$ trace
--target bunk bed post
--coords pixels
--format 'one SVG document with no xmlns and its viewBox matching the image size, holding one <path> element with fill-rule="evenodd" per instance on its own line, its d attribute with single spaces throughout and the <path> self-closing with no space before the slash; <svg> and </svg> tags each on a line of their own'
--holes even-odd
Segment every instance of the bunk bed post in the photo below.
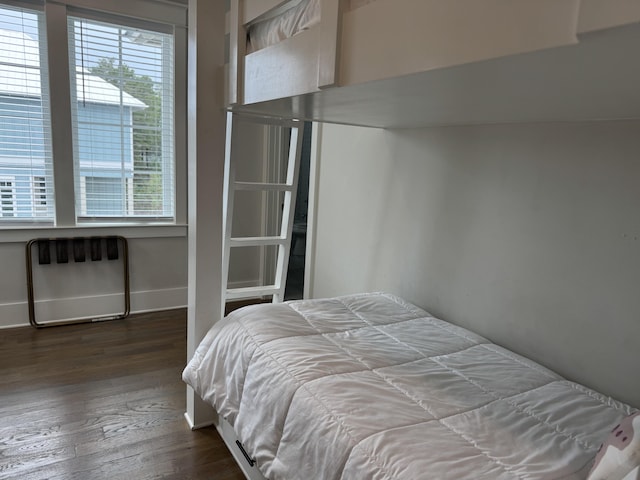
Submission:
<svg viewBox="0 0 640 480">
<path fill-rule="evenodd" d="M 342 16 L 344 9 L 345 0 L 322 0 L 321 5 L 321 14 L 320 33 L 318 51 L 318 88 L 324 88 L 334 86 L 338 83 L 339 79 L 340 51 L 340 44 L 342 33 Z"/>
<path fill-rule="evenodd" d="M 190 360 L 196 347 L 212 325 L 221 318 L 222 306 L 222 200 L 224 169 L 225 127 L 224 98 L 224 23 L 225 13 L 224 2 L 213 2 L 209 0 L 189 0 L 188 63 L 188 218 L 188 294 L 187 355 Z M 215 411 L 206 404 L 188 386 L 185 417 L 192 428 L 209 425 L 216 420 Z"/>
<path fill-rule="evenodd" d="M 228 105 L 243 104 L 243 99 L 244 59 L 246 52 L 246 31 L 243 20 L 243 2 L 240 0 L 232 0 L 230 5 L 229 20 L 229 58 L 228 81 Z"/>
</svg>

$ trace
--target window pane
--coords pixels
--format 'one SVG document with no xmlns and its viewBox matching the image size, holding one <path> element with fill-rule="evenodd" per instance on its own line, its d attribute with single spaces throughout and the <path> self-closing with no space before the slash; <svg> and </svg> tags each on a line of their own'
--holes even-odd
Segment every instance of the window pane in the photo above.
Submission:
<svg viewBox="0 0 640 480">
<path fill-rule="evenodd" d="M 124 198 L 122 184 L 118 178 L 85 177 L 86 191 L 86 214 L 92 216 L 107 216 L 111 214 L 113 209 L 113 205 L 119 204 L 122 198 Z"/>
<path fill-rule="evenodd" d="M 75 170 L 76 192 L 76 216 L 82 219 L 94 217 L 174 218 L 174 170 L 173 97 L 173 39 L 171 35 L 73 17 L 69 21 L 72 81 Z"/>
<path fill-rule="evenodd" d="M 54 219 L 53 186 L 48 87 L 45 38 L 40 31 L 42 21 L 41 12 L 2 6 L 0 12 L 0 173 L 2 193 L 2 221 L 46 220 L 50 222 Z"/>
</svg>

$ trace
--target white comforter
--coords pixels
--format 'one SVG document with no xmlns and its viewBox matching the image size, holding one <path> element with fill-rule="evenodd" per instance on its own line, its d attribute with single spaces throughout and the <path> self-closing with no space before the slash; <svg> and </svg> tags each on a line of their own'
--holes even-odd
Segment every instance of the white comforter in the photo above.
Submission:
<svg viewBox="0 0 640 480">
<path fill-rule="evenodd" d="M 247 53 L 251 53 L 275 44 L 309 29 L 321 21 L 321 9 L 320 0 L 290 0 L 290 1 L 276 9 L 261 16 L 259 20 L 248 27 L 248 36 Z M 353 10 L 361 7 L 376 0 L 350 0 L 346 6 L 346 10 Z"/>
<path fill-rule="evenodd" d="M 286 5 L 283 12 L 273 16 L 267 16 L 260 21 L 251 25 L 248 29 L 248 35 L 247 54 L 278 43 L 299 33 L 306 30 L 320 22 L 320 0 L 293 0 Z"/>
<path fill-rule="evenodd" d="M 271 479 L 403 479 L 584 479 L 601 441 L 620 418 L 630 413 L 632 408 L 570 381 L 473 333 L 440 320 L 395 296 L 384 294 L 365 294 L 337 298 L 245 307 L 213 327 L 182 374 L 185 381 L 230 422 L 265 476 Z"/>
</svg>

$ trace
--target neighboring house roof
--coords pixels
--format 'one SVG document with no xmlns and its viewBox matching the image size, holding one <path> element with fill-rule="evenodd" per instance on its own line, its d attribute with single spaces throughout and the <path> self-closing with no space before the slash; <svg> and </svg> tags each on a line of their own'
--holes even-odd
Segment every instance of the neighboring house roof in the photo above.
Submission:
<svg viewBox="0 0 640 480">
<path fill-rule="evenodd" d="M 41 97 L 39 43 L 27 35 L 20 32 L 0 29 L 0 94 L 7 94 L 16 96 Z M 118 105 L 141 109 L 146 108 L 146 104 L 85 69 L 78 67 L 76 71 L 76 88 L 78 101 L 82 101 L 99 104 Z"/>
</svg>

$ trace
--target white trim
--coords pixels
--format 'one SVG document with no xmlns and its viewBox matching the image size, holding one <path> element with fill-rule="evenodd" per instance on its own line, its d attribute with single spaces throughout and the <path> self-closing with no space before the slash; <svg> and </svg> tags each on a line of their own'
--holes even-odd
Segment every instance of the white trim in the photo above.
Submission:
<svg viewBox="0 0 640 480">
<path fill-rule="evenodd" d="M 42 11 L 43 9 L 44 0 L 0 0 L 0 5 L 4 5 L 16 8 L 22 8 Z"/>
<path fill-rule="evenodd" d="M 55 218 L 58 226 L 69 227 L 74 225 L 76 213 L 74 202 L 75 187 L 73 174 L 75 153 L 72 135 L 73 129 L 71 102 L 72 94 L 76 81 L 74 76 L 70 76 L 67 22 L 67 14 L 65 5 L 46 3 L 45 8 L 46 36 L 47 42 L 49 73 L 49 91 L 56 94 L 50 96 L 50 120 L 53 166 Z"/>
<path fill-rule="evenodd" d="M 181 287 L 132 292 L 131 295 L 131 309 L 132 313 L 141 313 L 182 308 L 186 308 L 187 304 L 187 286 Z"/>
<path fill-rule="evenodd" d="M 191 386 L 186 385 L 187 406 L 187 410 L 184 415 L 185 419 L 192 430 L 210 426 L 215 424 L 217 414 L 211 405 L 205 402 L 196 394 Z M 198 422 L 194 422 L 193 418 L 199 418 Z"/>
<path fill-rule="evenodd" d="M 191 356 L 213 323 L 220 318 L 223 311 L 222 287 L 223 227 L 222 207 L 223 203 L 225 143 L 224 82 L 222 66 L 224 62 L 224 38 L 221 34 L 224 28 L 224 2 L 205 0 L 189 0 L 188 99 L 188 170 L 189 184 L 188 213 L 189 223 L 188 246 L 188 284 L 187 355 Z M 205 409 L 187 388 L 186 410 L 196 425 L 210 417 L 210 410 Z"/>
<path fill-rule="evenodd" d="M 124 311 L 123 304 L 123 294 L 114 294 L 35 301 L 36 317 L 39 323 L 44 323 L 51 320 L 83 318 L 90 311 L 89 315 L 104 315 L 120 313 Z M 175 287 L 177 288 L 131 292 L 131 314 L 177 309 L 186 307 L 187 293 L 187 287 Z M 29 326 L 28 313 L 28 302 L 23 302 L 0 304 L 0 329 Z M 40 318 L 37 313 L 40 309 L 49 312 L 54 312 L 55 318 Z M 15 323 L 19 319 L 24 321 Z"/>
<path fill-rule="evenodd" d="M 178 4 L 151 0 L 111 0 L 107 1 L 101 0 L 54 0 L 58 3 L 70 7 L 90 10 L 107 14 L 118 15 L 148 21 L 178 26 L 187 26 L 187 6 Z"/>
<path fill-rule="evenodd" d="M 120 22 L 124 19 L 131 19 L 131 26 L 140 25 L 144 28 L 152 27 L 161 28 L 160 25 L 168 25 L 178 27 L 187 27 L 187 5 L 165 0 L 111 0 L 107 1 L 99 0 L 0 0 L 0 5 L 5 5 L 17 8 L 24 8 L 43 11 L 45 5 L 55 3 L 65 7 L 87 11 L 92 11 L 104 18 L 105 16 L 114 15 L 118 17 Z"/>
<path fill-rule="evenodd" d="M 174 144 L 174 196 L 175 221 L 180 224 L 187 223 L 187 200 L 188 196 L 187 177 L 187 89 L 187 28 L 176 28 L 174 32 Z"/>
<path fill-rule="evenodd" d="M 306 238 L 305 266 L 304 277 L 303 298 L 307 299 L 314 297 L 313 283 L 315 266 L 316 246 L 316 236 L 315 232 L 317 224 L 319 180 L 320 178 L 320 166 L 323 124 L 315 121 L 312 126 L 312 135 L 310 153 L 309 186 L 308 197 L 307 227 Z"/>
<path fill-rule="evenodd" d="M 79 227 L 57 228 L 49 226 L 42 227 L 24 226 L 12 228 L 3 226 L 1 230 L 0 244 L 7 243 L 23 243 L 35 238 L 69 237 L 82 236 L 101 236 L 118 235 L 123 236 L 129 239 L 140 238 L 179 238 L 187 236 L 187 226 L 170 224 L 160 225 L 103 225 L 88 225 Z"/>
<path fill-rule="evenodd" d="M 263 181 L 269 183 L 280 184 L 283 170 L 285 169 L 288 158 L 284 156 L 285 151 L 284 128 L 269 125 L 264 127 L 263 138 Z M 279 233 L 282 219 L 282 210 L 278 207 L 282 204 L 284 199 L 283 194 L 275 191 L 264 191 L 262 205 L 262 234 L 266 236 Z M 277 250 L 266 248 L 261 248 L 261 261 L 260 274 L 263 284 L 272 284 L 276 276 Z"/>
</svg>

